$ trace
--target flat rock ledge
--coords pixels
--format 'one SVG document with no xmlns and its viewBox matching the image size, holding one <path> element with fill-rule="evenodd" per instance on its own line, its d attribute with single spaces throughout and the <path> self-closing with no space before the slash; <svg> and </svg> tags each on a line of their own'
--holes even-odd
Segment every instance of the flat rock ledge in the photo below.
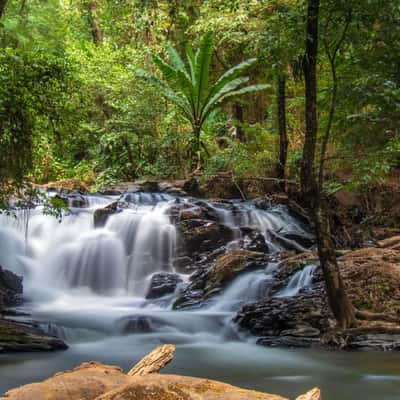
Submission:
<svg viewBox="0 0 400 400">
<path fill-rule="evenodd" d="M 174 345 L 165 345 L 156 349 L 136 364 L 127 374 L 118 366 L 105 365 L 97 362 L 87 362 L 74 369 L 55 374 L 54 376 L 42 382 L 30 384 L 8 391 L 0 400 L 30 400 L 35 399 L 58 400 L 228 400 L 289 400 L 279 396 L 240 388 L 213 380 L 174 375 L 158 374 L 159 370 L 172 360 L 175 349 Z M 297 398 L 303 400 L 320 400 L 320 393 L 318 389 L 314 389 L 308 393 Z"/>
<path fill-rule="evenodd" d="M 46 335 L 39 329 L 3 319 L 0 319 L 0 353 L 13 352 L 26 352 L 47 351 L 64 350 L 69 347 L 61 340 L 55 337 Z"/>
</svg>

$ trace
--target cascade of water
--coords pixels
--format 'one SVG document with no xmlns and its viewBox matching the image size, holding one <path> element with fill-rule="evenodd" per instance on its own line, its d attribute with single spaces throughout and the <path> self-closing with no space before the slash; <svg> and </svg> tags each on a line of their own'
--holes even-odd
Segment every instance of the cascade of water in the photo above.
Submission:
<svg viewBox="0 0 400 400">
<path fill-rule="evenodd" d="M 311 285 L 314 273 L 317 267 L 316 265 L 310 265 L 295 273 L 290 280 L 286 288 L 280 291 L 275 297 L 292 297 L 298 294 L 300 290 L 307 287 Z"/>
</svg>

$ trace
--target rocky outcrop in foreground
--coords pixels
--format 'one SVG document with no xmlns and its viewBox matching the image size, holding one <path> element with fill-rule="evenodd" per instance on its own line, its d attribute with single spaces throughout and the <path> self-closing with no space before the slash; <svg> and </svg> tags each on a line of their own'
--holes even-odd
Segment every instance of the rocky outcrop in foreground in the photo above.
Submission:
<svg viewBox="0 0 400 400">
<path fill-rule="evenodd" d="M 156 349 L 137 364 L 126 374 L 120 367 L 107 365 L 95 362 L 84 363 L 74 369 L 56 374 L 51 378 L 39 383 L 30 384 L 7 392 L 1 399 L 8 400 L 30 400 L 35 399 L 60 400 L 210 400 L 288 400 L 280 396 L 243 389 L 219 382 L 205 379 L 173 375 L 161 375 L 157 372 L 171 361 L 175 349 L 174 345 L 166 345 Z M 308 393 L 298 398 L 298 400 L 320 400 L 320 389 L 314 389 Z"/>
</svg>

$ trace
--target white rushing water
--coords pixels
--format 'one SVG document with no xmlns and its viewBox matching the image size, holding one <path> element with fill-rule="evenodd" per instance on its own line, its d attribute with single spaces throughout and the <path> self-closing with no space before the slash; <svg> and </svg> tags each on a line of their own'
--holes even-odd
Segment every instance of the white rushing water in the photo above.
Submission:
<svg viewBox="0 0 400 400">
<path fill-rule="evenodd" d="M 255 301 L 265 295 L 266 285 L 271 281 L 273 266 L 265 266 L 268 270 L 251 272 L 239 277 L 204 309 L 196 311 L 176 312 L 170 309 L 173 300 L 170 296 L 163 300 L 147 300 L 146 296 L 152 275 L 161 272 L 173 272 L 177 249 L 177 231 L 168 214 L 176 199 L 170 196 L 154 193 L 128 193 L 121 198 L 128 206 L 121 212 L 110 216 L 104 227 L 95 229 L 93 219 L 94 211 L 116 200 L 112 197 L 88 196 L 84 198 L 86 208 L 73 209 L 59 221 L 51 216 L 43 215 L 40 209 L 34 210 L 22 218 L 0 216 L 0 264 L 24 276 L 24 295 L 32 317 L 48 325 L 51 332 L 56 332 L 70 342 L 77 339 L 88 340 L 104 335 L 128 333 L 145 333 L 147 338 L 156 337 L 160 340 L 183 341 L 224 340 L 224 335 L 233 328 L 230 319 L 242 304 Z M 234 230 L 234 237 L 226 251 L 237 249 L 242 236 L 241 227 L 255 227 L 265 238 L 271 252 L 281 248 L 271 240 L 271 232 L 288 228 L 293 231 L 302 231 L 297 222 L 287 214 L 278 209 L 273 212 L 258 210 L 250 203 L 237 203 L 234 207 L 221 203 L 206 203 L 209 208 L 215 212 L 221 222 Z M 182 281 L 187 281 L 189 276 L 182 276 Z"/>
<path fill-rule="evenodd" d="M 317 384 L 324 386 L 327 400 L 358 400 L 397 399 L 398 382 L 392 379 L 398 368 L 398 359 L 385 360 L 385 368 L 369 370 L 363 355 L 324 354 L 312 351 L 301 353 L 283 349 L 268 349 L 253 345 L 253 341 L 237 334 L 231 318 L 242 305 L 263 297 L 273 281 L 276 264 L 268 264 L 262 269 L 240 275 L 204 307 L 197 310 L 173 311 L 172 306 L 173 296 L 155 300 L 145 299 L 151 277 L 158 272 L 173 272 L 179 238 L 168 212 L 175 200 L 168 195 L 147 193 L 130 193 L 123 198 L 130 205 L 121 212 L 110 217 L 104 227 L 95 229 L 93 221 L 94 211 L 113 202 L 117 198 L 104 196 L 85 196 L 86 208 L 72 209 L 60 222 L 53 217 L 44 215 L 38 210 L 22 213 L 18 219 L 0 215 L 0 265 L 24 276 L 24 294 L 26 302 L 23 306 L 44 329 L 66 341 L 70 347 L 66 352 L 29 355 L 0 355 L 0 393 L 11 387 L 45 378 L 57 371 L 70 368 L 84 361 L 97 360 L 129 368 L 133 362 L 161 343 L 175 343 L 179 348 L 173 363 L 165 371 L 182 374 L 207 377 L 293 397 Z M 302 228 L 284 209 L 258 210 L 250 203 L 237 202 L 234 207 L 221 203 L 206 203 L 223 223 L 234 229 L 234 238 L 227 251 L 241 248 L 242 227 L 256 228 L 265 238 L 270 252 L 279 251 L 282 247 L 274 238 L 284 232 L 302 232 Z M 310 266 L 295 274 L 279 296 L 293 296 L 311 283 L 315 267 Z M 338 391 L 337 380 L 341 380 L 343 391 Z M 189 275 L 182 275 L 183 282 L 187 282 Z M 361 395 L 354 397 L 354 386 Z"/>
</svg>

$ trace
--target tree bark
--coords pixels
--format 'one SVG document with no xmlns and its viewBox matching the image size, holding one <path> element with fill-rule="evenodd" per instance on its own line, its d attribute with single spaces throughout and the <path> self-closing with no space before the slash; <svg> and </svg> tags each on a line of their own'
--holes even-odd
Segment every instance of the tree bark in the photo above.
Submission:
<svg viewBox="0 0 400 400">
<path fill-rule="evenodd" d="M 324 277 L 325 285 L 328 298 L 328 302 L 340 328 L 346 329 L 354 326 L 356 321 L 355 312 L 353 307 L 347 295 L 347 292 L 342 278 L 340 272 L 336 257 L 335 248 L 331 238 L 331 233 L 329 227 L 329 219 L 327 213 L 327 207 L 324 199 L 319 199 L 313 213 L 313 219 L 315 227 L 319 258 Z"/>
<path fill-rule="evenodd" d="M 239 121 L 240 124 L 244 122 L 243 109 L 243 107 L 238 103 L 234 103 L 233 108 L 234 115 L 236 120 Z M 239 125 L 240 126 L 236 126 L 236 136 L 240 143 L 241 142 L 245 142 L 245 137 L 244 132 L 241 126 Z"/>
<path fill-rule="evenodd" d="M 91 35 L 93 39 L 93 41 L 96 45 L 100 45 L 103 41 L 104 36 L 99 19 L 98 12 L 98 5 L 96 0 L 85 0 L 84 4 L 87 14 L 88 21 Z"/>
<path fill-rule="evenodd" d="M 287 126 L 286 119 L 286 79 L 285 75 L 281 75 L 278 77 L 277 90 L 278 88 L 277 99 L 277 117 L 279 137 L 279 161 L 277 165 L 277 178 L 281 180 L 280 185 L 281 189 L 285 192 L 285 179 L 286 175 L 285 173 L 287 160 L 288 146 Z"/>
<path fill-rule="evenodd" d="M 314 163 L 316 148 L 318 126 L 317 113 L 317 78 L 316 73 L 318 49 L 318 33 L 320 0 L 308 0 L 307 28 L 306 37 L 306 52 L 303 63 L 303 67 L 305 82 L 306 113 L 305 117 L 306 123 L 306 128 L 305 139 L 301 164 L 301 170 L 300 179 L 302 195 L 305 201 L 311 205 L 316 190 L 315 186 Z"/>
<path fill-rule="evenodd" d="M 319 14 L 320 0 L 308 0 L 306 51 L 304 63 L 306 110 L 306 132 L 301 169 L 301 189 L 303 202 L 310 212 L 315 229 L 320 262 L 324 277 L 328 300 L 332 312 L 335 317 L 340 328 L 345 329 L 355 325 L 356 320 L 353 307 L 347 295 L 337 262 L 334 245 L 332 241 L 329 227 L 328 206 L 322 192 L 322 184 L 319 184 L 314 169 L 314 165 L 318 131 L 317 108 L 317 67 Z"/>
<path fill-rule="evenodd" d="M 6 7 L 8 2 L 8 0 L 0 0 L 0 18 L 2 18 L 4 16 Z"/>
<path fill-rule="evenodd" d="M 170 344 L 161 346 L 155 349 L 136 364 L 126 375 L 133 376 L 141 376 L 159 372 L 163 368 L 172 361 L 176 347 Z"/>
</svg>

